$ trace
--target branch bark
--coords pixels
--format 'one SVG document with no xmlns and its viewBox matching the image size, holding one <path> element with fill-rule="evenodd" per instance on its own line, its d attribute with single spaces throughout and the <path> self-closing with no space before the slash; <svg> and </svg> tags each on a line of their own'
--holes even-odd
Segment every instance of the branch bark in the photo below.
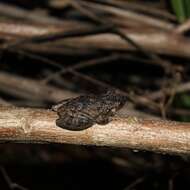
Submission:
<svg viewBox="0 0 190 190">
<path fill-rule="evenodd" d="M 183 123 L 148 119 L 142 119 L 134 117 L 124 117 L 118 116 L 113 118 L 113 121 L 106 125 L 96 125 L 84 131 L 70 131 L 59 128 L 55 124 L 55 120 L 57 117 L 56 113 L 49 110 L 25 108 L 9 107 L 0 107 L 0 141 L 32 143 L 65 143 L 83 145 L 109 146 L 130 148 L 140 150 L 145 150 L 164 153 L 175 154 L 190 154 L 190 123 Z"/>
</svg>

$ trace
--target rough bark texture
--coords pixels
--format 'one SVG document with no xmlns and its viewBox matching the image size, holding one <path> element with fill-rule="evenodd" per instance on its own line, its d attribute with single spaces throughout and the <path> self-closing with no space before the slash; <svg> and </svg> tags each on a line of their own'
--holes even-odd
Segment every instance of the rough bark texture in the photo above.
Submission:
<svg viewBox="0 0 190 190">
<path fill-rule="evenodd" d="M 120 147 L 125 147 L 140 150 L 145 150 L 173 154 L 190 154 L 190 123 L 181 123 L 169 121 L 151 120 L 139 119 L 135 117 L 125 117 L 118 116 L 114 118 L 112 122 L 104 126 L 96 125 L 86 130 L 80 131 L 70 131 L 59 128 L 54 124 L 57 117 L 56 113 L 49 110 L 25 108 L 7 107 L 0 107 L 0 141 L 32 143 L 65 143 L 83 145 L 109 146 Z"/>
</svg>

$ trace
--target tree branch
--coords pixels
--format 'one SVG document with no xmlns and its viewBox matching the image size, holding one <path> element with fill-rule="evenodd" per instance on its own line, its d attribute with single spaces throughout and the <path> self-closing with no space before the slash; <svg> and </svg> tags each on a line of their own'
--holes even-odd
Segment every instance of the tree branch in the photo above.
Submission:
<svg viewBox="0 0 190 190">
<path fill-rule="evenodd" d="M 140 119 L 135 117 L 126 117 L 118 116 L 113 118 L 113 121 L 106 125 L 95 125 L 87 130 L 79 131 L 70 131 L 59 128 L 54 124 L 57 117 L 56 113 L 49 110 L 25 108 L 9 107 L 0 107 L 0 141 L 32 143 L 65 143 L 83 145 L 109 146 L 130 148 L 140 150 L 145 150 L 164 153 L 175 154 L 190 154 L 190 123 L 183 123 L 168 121 Z"/>
</svg>

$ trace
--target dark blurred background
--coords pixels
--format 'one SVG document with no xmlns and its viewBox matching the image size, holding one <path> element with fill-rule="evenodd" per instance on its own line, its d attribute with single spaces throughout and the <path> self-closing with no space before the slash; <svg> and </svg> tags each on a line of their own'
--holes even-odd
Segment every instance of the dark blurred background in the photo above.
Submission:
<svg viewBox="0 0 190 190">
<path fill-rule="evenodd" d="M 110 88 L 118 89 L 128 97 L 128 102 L 124 110 L 125 114 L 136 113 L 145 117 L 153 117 L 182 121 L 190 121 L 189 70 L 190 56 L 189 27 L 190 3 L 186 0 L 175 1 L 163 0 L 136 0 L 132 1 L 122 0 L 43 0 L 39 1 L 11 0 L 0 1 L 0 104 L 39 108 L 49 108 L 62 99 L 71 97 L 81 94 L 100 93 Z M 188 189 L 190 182 L 189 174 L 190 170 L 189 159 L 188 155 L 166 155 L 119 148 L 69 145 L 63 144 L 13 144 L 5 143 L 0 145 L 0 189 L 27 189 L 31 190 L 44 189 L 68 189 L 72 190 L 79 189 L 114 189 L 121 190 L 160 189 L 165 190 Z M 147 103 L 142 102 L 140 97 L 147 98 Z"/>
</svg>

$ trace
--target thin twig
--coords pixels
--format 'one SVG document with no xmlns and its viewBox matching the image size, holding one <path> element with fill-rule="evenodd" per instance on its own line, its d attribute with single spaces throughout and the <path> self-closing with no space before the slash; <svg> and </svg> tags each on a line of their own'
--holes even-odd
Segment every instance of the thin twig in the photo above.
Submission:
<svg viewBox="0 0 190 190">
<path fill-rule="evenodd" d="M 8 186 L 11 190 L 19 189 L 20 190 L 28 190 L 28 188 L 26 188 L 12 181 L 5 169 L 4 167 L 0 166 L 0 170 L 4 178 L 4 179 L 6 182 Z"/>
<path fill-rule="evenodd" d="M 172 23 L 168 22 L 158 19 L 148 16 L 145 15 L 138 12 L 139 13 L 136 13 L 130 10 L 124 10 L 121 8 L 116 7 L 108 5 L 102 4 L 96 2 L 88 1 L 89 2 L 82 1 L 80 0 L 81 4 L 85 5 L 86 7 L 96 9 L 100 11 L 100 10 L 104 12 L 110 13 L 121 18 L 128 20 L 132 20 L 135 22 L 143 23 L 143 24 L 154 27 L 166 30 L 170 30 L 174 28 L 174 26 Z"/>
<path fill-rule="evenodd" d="M 13 37 L 17 36 L 24 37 L 28 37 L 26 38 L 37 36 L 45 35 L 49 34 L 49 35 L 53 33 L 66 32 L 70 30 L 74 30 L 87 28 L 90 27 L 86 24 L 82 23 L 80 23 L 80 25 L 75 22 L 69 21 L 64 21 L 62 25 L 61 26 L 43 25 L 27 22 L 9 21 L 5 21 L 1 20 L 0 23 L 0 34 L 6 35 L 4 34 L 6 34 Z"/>
<path fill-rule="evenodd" d="M 102 33 L 107 33 L 107 32 L 109 29 L 109 27 L 105 26 L 106 27 L 102 26 L 104 27 L 93 27 L 89 29 L 83 29 L 79 31 L 77 30 L 76 32 L 76 30 L 65 32 L 62 31 L 55 33 L 44 35 L 36 36 L 29 38 L 17 39 L 8 43 L 3 44 L 3 49 L 9 49 L 18 46 L 22 44 L 31 43 L 40 43 L 48 41 L 52 41 L 65 38 L 74 37 L 78 37 L 90 35 Z"/>
<path fill-rule="evenodd" d="M 163 90 L 162 88 L 161 90 L 151 93 L 149 93 L 149 95 L 147 97 L 153 100 L 155 100 L 161 98 L 164 94 L 166 95 L 170 95 L 174 93 L 175 94 L 181 93 L 183 92 L 190 91 L 190 82 L 188 81 L 189 82 L 182 83 L 175 86 L 175 88 L 168 88 Z"/>
<path fill-rule="evenodd" d="M 109 63 L 111 61 L 119 59 L 119 55 L 118 54 L 114 54 L 112 55 L 106 56 L 99 58 L 86 61 L 83 61 L 73 66 L 67 67 L 68 68 L 63 68 L 59 71 L 54 73 L 51 75 L 50 75 L 41 81 L 42 83 L 46 83 L 50 81 L 58 76 L 62 76 L 61 75 L 73 70 L 78 69 L 99 64 Z"/>
<path fill-rule="evenodd" d="M 142 183 L 145 179 L 145 177 L 140 177 L 138 178 L 125 188 L 122 190 L 130 190 L 137 186 L 138 184 Z"/>
<path fill-rule="evenodd" d="M 1 1 L 0 6 L 0 15 L 11 17 L 18 19 L 22 19 L 35 22 L 38 23 L 46 24 L 57 25 L 55 24 L 59 25 L 63 24 L 63 21 L 57 18 L 53 17 L 49 15 L 40 14 L 33 11 L 30 11 L 26 9 L 20 8 L 22 7 L 14 6 L 9 4 L 3 3 Z"/>
<path fill-rule="evenodd" d="M 190 19 L 188 19 L 188 20 L 176 27 L 173 31 L 175 34 L 182 34 L 190 30 Z"/>
<path fill-rule="evenodd" d="M 159 16 L 160 18 L 169 19 L 175 21 L 176 21 L 176 17 L 167 11 L 166 10 L 154 8 L 153 5 L 151 8 L 142 3 L 136 2 L 127 1 L 117 0 L 108 0 L 100 1 L 102 0 L 97 0 L 98 3 L 103 3 L 118 7 L 125 9 L 133 10 L 135 11 L 142 12 L 146 14 L 154 15 L 155 16 Z"/>
</svg>

